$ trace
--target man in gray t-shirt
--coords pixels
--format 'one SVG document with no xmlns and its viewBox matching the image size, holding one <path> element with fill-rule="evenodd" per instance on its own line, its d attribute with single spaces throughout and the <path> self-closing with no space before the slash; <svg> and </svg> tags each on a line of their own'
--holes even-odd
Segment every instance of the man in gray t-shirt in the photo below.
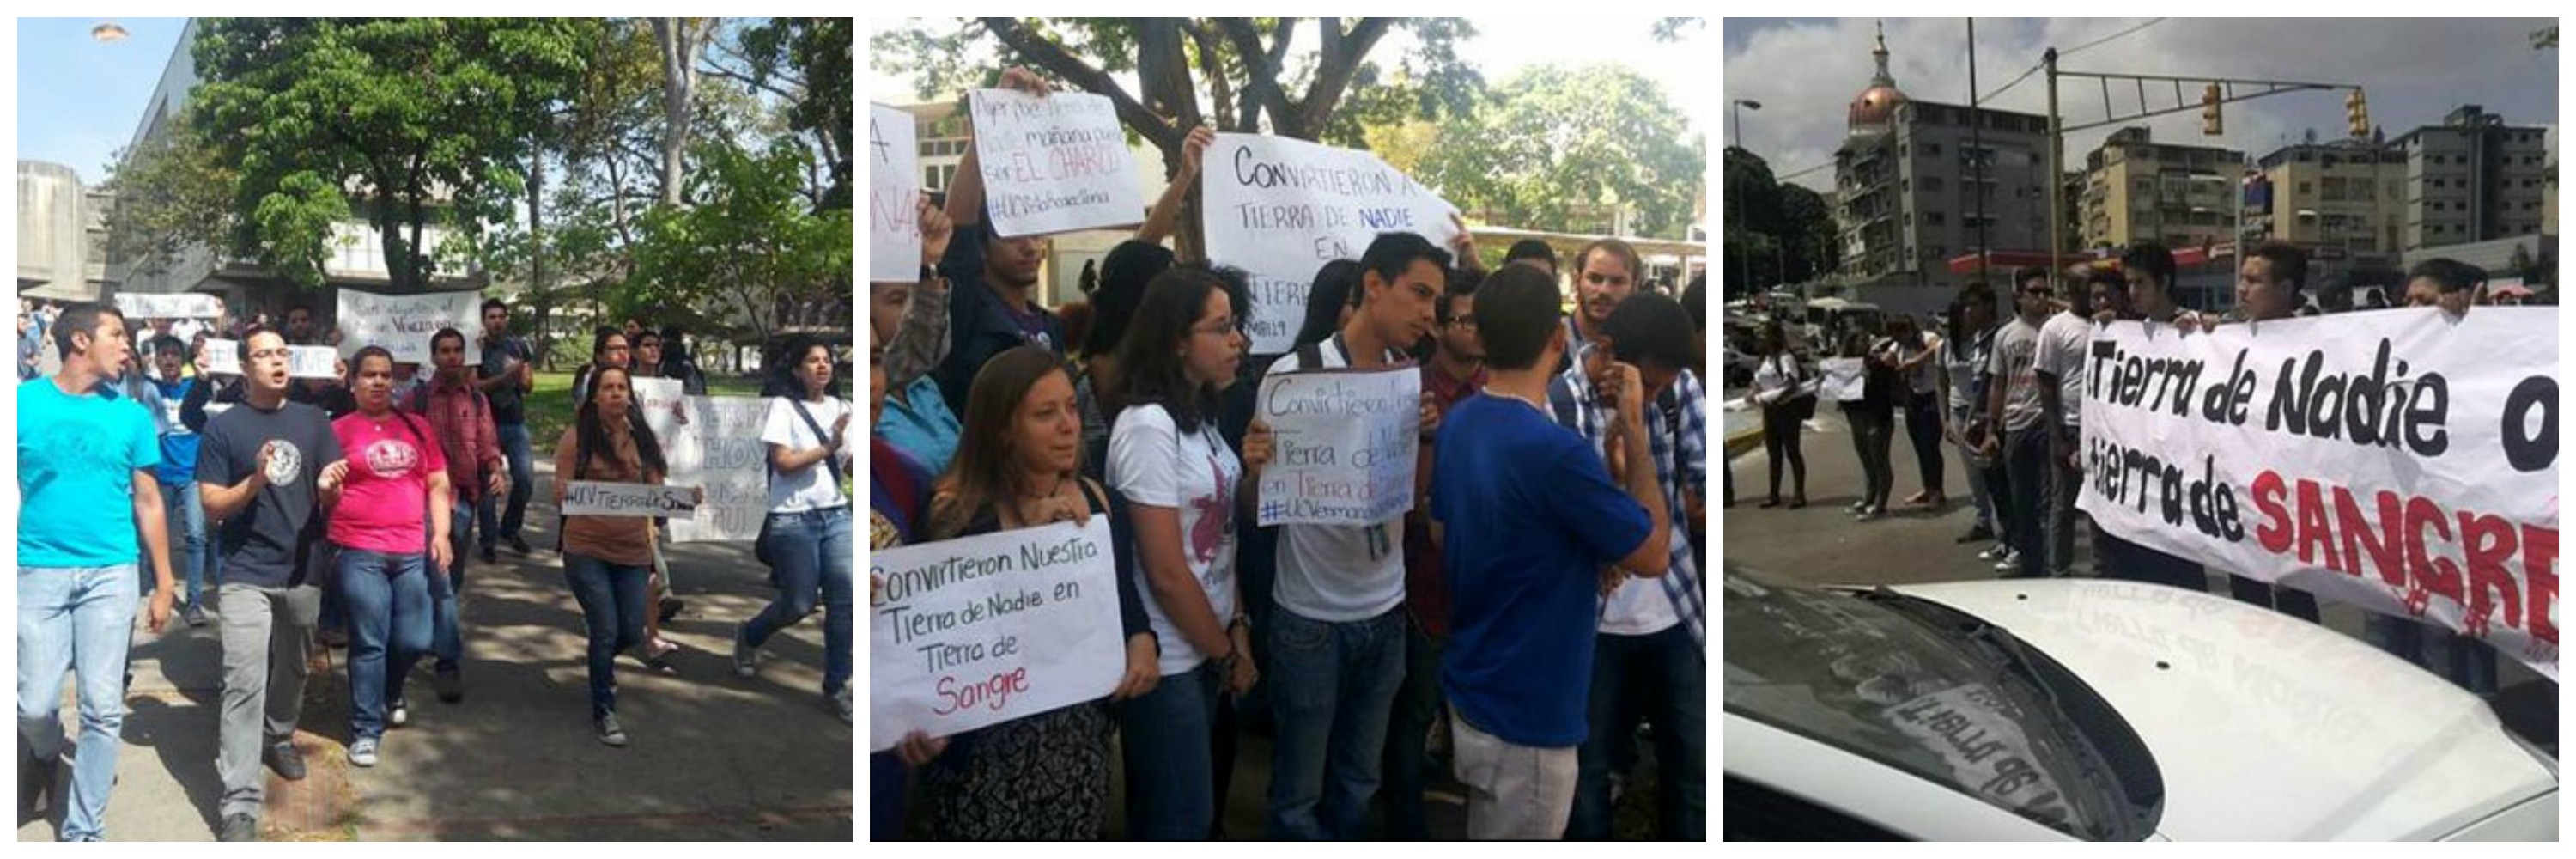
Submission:
<svg viewBox="0 0 2576 859">
<path fill-rule="evenodd" d="M 2052 428 L 2047 425 L 2036 364 L 2041 327 L 2051 307 L 2050 272 L 2041 268 L 2018 269 L 2013 282 L 2017 315 L 1996 333 L 1988 372 L 1997 383 L 1989 384 L 1988 420 L 1990 430 L 2002 438 L 2011 507 L 2007 517 L 2011 555 L 1996 567 L 2008 577 L 2041 575 L 2047 568 L 2041 546 L 2040 514 L 2047 507 L 2043 497 Z"/>
<path fill-rule="evenodd" d="M 2040 329 L 2034 366 L 2048 424 L 2054 431 L 2050 435 L 2046 533 L 2047 569 L 2053 577 L 2072 577 L 2077 493 L 2081 479 L 2078 463 L 2080 414 L 2084 388 L 2084 364 L 2093 333 L 2084 283 L 2070 278 L 2062 284 L 2061 297 L 2067 308 L 2050 316 Z"/>
</svg>

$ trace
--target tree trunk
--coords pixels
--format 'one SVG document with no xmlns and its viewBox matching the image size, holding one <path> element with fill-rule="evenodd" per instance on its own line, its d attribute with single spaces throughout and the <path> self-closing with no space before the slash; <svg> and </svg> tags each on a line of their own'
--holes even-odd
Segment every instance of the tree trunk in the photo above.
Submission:
<svg viewBox="0 0 2576 859">
<path fill-rule="evenodd" d="M 542 228 L 543 188 L 543 146 L 533 147 L 525 170 L 529 203 L 529 292 L 534 302 L 534 344 L 541 366 L 549 371 L 553 370 L 549 327 L 553 298 L 544 278 L 545 247 Z"/>
<path fill-rule="evenodd" d="M 683 160 L 691 119 L 692 98 L 698 75 L 695 62 L 716 19 L 654 18 L 652 25 L 660 51 L 666 84 L 663 99 L 666 125 L 663 138 L 662 203 L 678 206 L 682 201 Z"/>
</svg>

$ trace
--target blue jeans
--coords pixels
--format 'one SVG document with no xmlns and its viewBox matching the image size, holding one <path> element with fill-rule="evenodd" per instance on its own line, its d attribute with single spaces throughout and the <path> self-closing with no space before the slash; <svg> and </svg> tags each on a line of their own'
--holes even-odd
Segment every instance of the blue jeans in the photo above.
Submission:
<svg viewBox="0 0 2576 859">
<path fill-rule="evenodd" d="M 2018 557 L 2017 575 L 2042 576 L 2048 572 L 2045 542 L 2046 513 L 2050 503 L 2048 492 L 2051 474 L 2058 470 L 2049 463 L 2050 431 L 2044 427 L 2035 425 L 2031 428 L 2010 431 L 2005 438 L 2003 454 L 2010 487 L 2006 495 L 2007 510 L 2004 515 L 2009 532 L 2009 544 Z"/>
<path fill-rule="evenodd" d="M 588 638 L 587 657 L 592 718 L 615 712 L 614 656 L 620 651 L 638 646 L 644 639 L 648 566 L 618 564 L 579 554 L 564 555 L 566 581 L 583 612 Z"/>
<path fill-rule="evenodd" d="M 198 606 L 211 556 L 207 549 L 206 522 L 200 500 L 198 485 L 193 479 L 176 484 L 161 481 L 160 488 L 164 502 L 169 544 L 174 551 L 173 562 L 178 565 L 177 577 L 184 581 L 185 605 Z"/>
<path fill-rule="evenodd" d="M 1588 719 L 1591 734 L 1579 749 L 1579 772 L 1576 796 L 1566 833 L 1568 839 L 1597 840 L 1611 837 L 1612 810 L 1609 783 L 1613 760 L 1634 757 L 1618 753 L 1634 739 L 1640 720 L 1652 725 L 1657 769 L 1659 838 L 1664 840 L 1705 841 L 1706 657 L 1684 626 L 1677 625 L 1646 636 L 1601 634 L 1597 637 Z"/>
<path fill-rule="evenodd" d="M 63 675 L 73 673 L 78 695 L 80 732 L 59 840 L 69 841 L 101 840 L 108 795 L 114 783 L 124 708 L 122 682 L 140 593 L 135 565 L 123 564 L 101 567 L 55 568 L 21 567 L 18 572 L 18 719 L 20 740 L 28 753 L 41 762 L 58 760 L 66 743 L 59 715 Z"/>
<path fill-rule="evenodd" d="M 1221 681 L 1213 661 L 1186 672 L 1164 676 L 1151 693 L 1118 704 L 1124 762 L 1128 837 L 1137 840 L 1202 840 L 1209 839 L 1216 816 L 1212 729 Z"/>
<path fill-rule="evenodd" d="M 402 700 L 404 680 L 432 640 L 428 561 L 425 554 L 395 554 L 339 547 L 334 580 L 348 614 L 350 638 L 348 665 L 352 698 L 352 735 L 360 740 L 382 736 L 389 703 Z"/>
<path fill-rule="evenodd" d="M 2497 693 L 2496 653 L 2492 646 L 2437 624 L 2374 613 L 2365 616 L 2364 638 L 2370 644 L 2446 679 L 2474 694 L 2490 698 Z"/>
<path fill-rule="evenodd" d="M 1408 623 L 1406 650 L 1406 672 L 1391 710 L 1384 757 L 1383 817 L 1386 825 L 1385 837 L 1397 840 L 1427 840 L 1429 836 L 1423 796 L 1432 767 L 1426 748 L 1429 729 L 1440 717 L 1444 704 L 1436 673 L 1441 642 L 1433 639 L 1418 621 Z"/>
<path fill-rule="evenodd" d="M 852 522 L 849 507 L 824 510 L 769 514 L 774 565 L 771 575 L 780 592 L 766 608 L 746 624 L 744 634 L 751 647 L 759 647 L 775 633 L 798 622 L 813 612 L 819 598 L 826 610 L 825 625 L 826 663 L 822 691 L 826 696 L 837 695 L 853 673 L 853 633 Z"/>
<path fill-rule="evenodd" d="M 430 650 L 439 669 L 455 669 L 461 662 L 462 644 L 457 615 L 457 607 L 468 562 L 468 549 L 474 545 L 474 505 L 459 501 L 454 504 L 451 514 L 451 533 L 452 565 L 445 576 L 431 576 L 428 581 L 432 631 Z"/>
<path fill-rule="evenodd" d="M 532 492 L 531 440 L 526 424 L 496 424 L 496 438 L 507 460 L 510 479 L 510 490 L 506 499 L 493 498 L 487 494 L 477 507 L 476 512 L 482 533 L 481 547 L 492 548 L 501 538 L 520 536 L 526 508 Z"/>
<path fill-rule="evenodd" d="M 1365 620 L 1337 623 L 1310 620 L 1281 605 L 1271 620 L 1273 703 L 1277 724 L 1269 802 L 1268 838 L 1311 840 L 1364 838 L 1364 816 L 1378 785 L 1391 709 L 1405 673 L 1406 617 L 1400 607 Z"/>
</svg>

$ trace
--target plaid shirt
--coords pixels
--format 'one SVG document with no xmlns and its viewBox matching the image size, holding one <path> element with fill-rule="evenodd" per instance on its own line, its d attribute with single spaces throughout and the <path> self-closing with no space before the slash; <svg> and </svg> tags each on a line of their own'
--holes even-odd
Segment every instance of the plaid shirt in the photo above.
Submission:
<svg viewBox="0 0 2576 859">
<path fill-rule="evenodd" d="M 456 501 L 476 504 L 487 493 L 486 476 L 507 469 L 497 441 L 497 432 L 488 398 L 461 380 L 454 383 L 431 382 L 425 394 L 414 394 L 395 400 L 407 410 L 414 406 L 426 406 L 420 412 L 430 426 L 442 447 Z"/>
<path fill-rule="evenodd" d="M 1684 492 L 1705 495 L 1705 392 L 1697 378 L 1687 370 L 1681 370 L 1668 393 L 1643 410 L 1649 446 L 1672 519 L 1668 574 L 1658 578 L 1678 617 L 1700 647 L 1705 649 L 1705 602 L 1685 523 L 1681 523 Z M 1575 349 L 1572 367 L 1549 382 L 1550 405 L 1559 423 L 1585 436 L 1607 461 L 1604 433 L 1616 417 L 1595 395 L 1582 370 L 1582 360 L 1593 348 L 1585 342 Z"/>
</svg>

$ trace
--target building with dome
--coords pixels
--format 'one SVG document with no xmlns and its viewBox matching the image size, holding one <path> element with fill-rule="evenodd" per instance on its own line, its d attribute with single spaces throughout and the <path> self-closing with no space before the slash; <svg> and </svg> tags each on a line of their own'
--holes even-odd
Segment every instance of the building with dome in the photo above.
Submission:
<svg viewBox="0 0 2576 859">
<path fill-rule="evenodd" d="M 1903 312 L 1936 309 L 1948 301 L 1948 290 L 1974 276 L 1980 222 L 1985 226 L 1984 244 L 1995 256 L 2045 254 L 2047 247 L 2047 124 L 2044 116 L 1919 100 L 1900 89 L 1889 68 L 1890 52 L 1881 31 L 1873 51 L 1877 73 L 1849 104 L 1847 137 L 1836 153 L 1833 204 L 1842 251 L 1839 278 L 1872 301 Z"/>
</svg>

